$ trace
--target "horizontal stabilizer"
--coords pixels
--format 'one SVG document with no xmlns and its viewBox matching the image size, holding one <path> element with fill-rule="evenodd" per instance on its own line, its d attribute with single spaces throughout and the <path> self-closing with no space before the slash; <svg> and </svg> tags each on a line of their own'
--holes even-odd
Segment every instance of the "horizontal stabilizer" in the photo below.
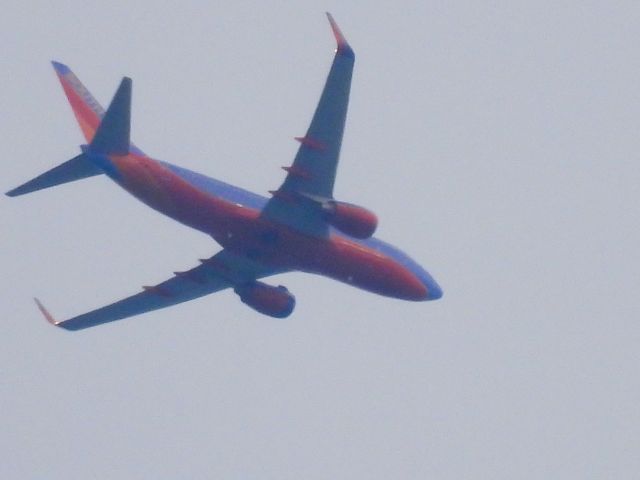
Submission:
<svg viewBox="0 0 640 480">
<path fill-rule="evenodd" d="M 104 172 L 92 162 L 85 154 L 81 154 L 61 164 L 18 187 L 6 193 L 6 195 L 13 197 L 77 180 L 87 178 Z"/>
<path fill-rule="evenodd" d="M 121 82 L 119 87 L 100 124 L 90 145 L 90 150 L 95 153 L 111 155 L 125 155 L 129 153 L 130 147 L 130 121 L 131 99 L 132 82 L 130 78 L 124 77 Z"/>
</svg>

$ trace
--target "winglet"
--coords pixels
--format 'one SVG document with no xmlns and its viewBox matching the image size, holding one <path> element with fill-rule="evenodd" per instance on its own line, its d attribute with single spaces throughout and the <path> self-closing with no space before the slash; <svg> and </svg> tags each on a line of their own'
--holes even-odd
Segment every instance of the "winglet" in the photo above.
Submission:
<svg viewBox="0 0 640 480">
<path fill-rule="evenodd" d="M 57 326 L 61 323 L 60 321 L 56 321 L 53 317 L 49 312 L 37 298 L 34 298 L 34 300 L 39 309 L 49 323 L 55 326 Z"/>
<path fill-rule="evenodd" d="M 355 57 L 354 53 L 333 17 L 329 12 L 326 12 L 329 21 L 334 35 L 337 43 L 337 48 L 336 53 L 342 55 L 348 56 L 353 58 Z"/>
</svg>

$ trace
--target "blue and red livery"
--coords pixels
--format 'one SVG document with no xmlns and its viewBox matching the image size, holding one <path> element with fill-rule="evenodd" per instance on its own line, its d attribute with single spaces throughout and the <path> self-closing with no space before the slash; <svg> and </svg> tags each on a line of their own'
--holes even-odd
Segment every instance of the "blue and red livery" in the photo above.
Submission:
<svg viewBox="0 0 640 480">
<path fill-rule="evenodd" d="M 64 321 L 56 321 L 36 298 L 36 304 L 50 323 L 69 330 L 78 330 L 162 308 L 228 288 L 233 288 L 242 301 L 261 313 L 279 318 L 289 316 L 295 305 L 295 297 L 283 286 L 270 286 L 259 279 L 290 271 L 302 271 L 325 276 L 385 296 L 414 301 L 434 300 L 442 297 L 442 290 L 428 272 L 400 250 L 372 236 L 377 225 L 377 217 L 365 208 L 333 199 L 333 188 L 346 116 L 355 55 L 333 18 L 327 13 L 337 44 L 336 53 L 318 105 L 307 133 L 297 139 L 301 144 L 292 165 L 283 168 L 287 173 L 284 183 L 266 198 L 195 172 L 151 158 L 130 142 L 131 80 L 125 76 L 106 112 L 67 66 L 53 61 L 54 67 L 87 142 L 81 149 L 81 154 L 8 192 L 8 196 L 16 196 L 95 175 L 105 174 L 127 191 L 152 208 L 188 226 L 210 235 L 224 248 L 189 271 L 174 273 L 173 277 L 157 285 L 143 287 L 142 291 L 122 300 Z"/>
</svg>

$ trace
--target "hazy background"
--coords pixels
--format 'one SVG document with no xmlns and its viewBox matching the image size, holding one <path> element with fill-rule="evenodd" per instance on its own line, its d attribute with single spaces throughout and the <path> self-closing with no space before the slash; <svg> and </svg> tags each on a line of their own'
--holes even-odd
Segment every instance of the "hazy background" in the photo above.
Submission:
<svg viewBox="0 0 640 480">
<path fill-rule="evenodd" d="M 450 479 L 570 479 L 635 478 L 640 470 L 639 242 L 640 3 L 575 1 L 257 2 L 115 2 L 99 7 L 82 2 L 8 1 L 0 17 L 2 192 L 77 154 L 82 137 L 48 61 L 67 62 L 103 104 L 108 103 L 122 75 L 134 78 L 133 139 L 149 154 L 261 193 L 278 186 L 298 147 L 291 137 L 305 133 L 332 59 L 334 42 L 323 11 L 331 10 L 358 56 L 335 196 L 373 209 L 381 219 L 378 235 L 410 253 L 438 279 L 446 293 L 440 302 L 414 304 L 379 297 L 321 278 L 292 273 L 274 279 L 297 295 L 298 307 L 288 320 L 276 320 L 254 313 L 229 291 L 162 311 L 73 334 L 47 326 L 30 299 L 37 294 L 58 318 L 67 318 L 135 292 L 219 250 L 212 240 L 152 211 L 102 177 L 15 199 L 0 197 L 2 263 L 0 317 L 0 478 Z"/>
</svg>

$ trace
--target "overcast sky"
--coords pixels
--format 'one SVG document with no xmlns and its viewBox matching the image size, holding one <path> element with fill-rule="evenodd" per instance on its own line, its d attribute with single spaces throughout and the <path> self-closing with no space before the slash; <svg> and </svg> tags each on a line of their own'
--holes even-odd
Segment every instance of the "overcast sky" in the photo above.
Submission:
<svg viewBox="0 0 640 480">
<path fill-rule="evenodd" d="M 639 274 L 640 160 L 640 4 L 633 2 L 536 1 L 296 2 L 169 2 L 62 2 L 9 0 L 0 17 L 2 192 L 76 155 L 82 138 L 49 61 L 65 61 L 103 104 L 107 104 L 123 74 L 134 78 L 133 139 L 151 155 L 263 194 L 279 185 L 298 145 L 291 138 L 305 133 L 333 57 L 334 41 L 323 12 L 331 10 L 356 53 L 356 67 L 335 196 L 371 208 L 380 218 L 379 236 L 409 253 L 432 273 L 446 292 L 441 301 L 417 304 L 379 297 L 320 277 L 289 273 L 271 280 L 286 285 L 297 297 L 297 310 L 285 321 L 260 316 L 227 291 L 161 311 L 77 333 L 51 328 L 41 317 L 30 298 L 38 295 L 57 317 L 66 318 L 123 297 L 193 265 L 219 248 L 212 240 L 152 211 L 102 176 L 23 197 L 1 197 L 2 239 L 0 383 L 0 478 L 451 479 L 579 479 L 634 478 L 640 470 L 640 327 Z"/>
</svg>

